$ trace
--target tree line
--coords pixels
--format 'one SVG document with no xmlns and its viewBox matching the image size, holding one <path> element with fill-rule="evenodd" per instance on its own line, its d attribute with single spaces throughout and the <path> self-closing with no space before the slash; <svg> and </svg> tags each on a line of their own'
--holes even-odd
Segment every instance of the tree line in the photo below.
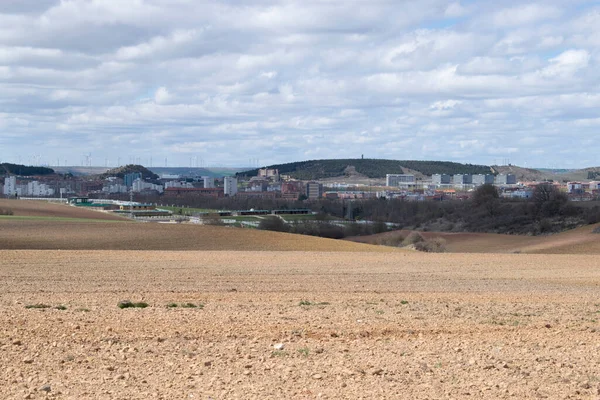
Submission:
<svg viewBox="0 0 600 400">
<path fill-rule="evenodd" d="M 314 160 L 272 165 L 266 168 L 278 169 L 280 174 L 289 175 L 293 178 L 303 180 L 315 180 L 340 176 L 344 176 L 346 168 L 350 166 L 354 167 L 357 172 L 370 178 L 385 178 L 386 174 L 403 174 L 405 168 L 419 172 L 425 175 L 440 174 L 491 174 L 490 166 L 457 163 L 453 162 L 437 161 L 397 160 L 373 159 L 329 159 L 327 160 Z M 237 176 L 243 176 L 250 177 L 258 175 L 258 169 L 238 173 Z"/>
</svg>

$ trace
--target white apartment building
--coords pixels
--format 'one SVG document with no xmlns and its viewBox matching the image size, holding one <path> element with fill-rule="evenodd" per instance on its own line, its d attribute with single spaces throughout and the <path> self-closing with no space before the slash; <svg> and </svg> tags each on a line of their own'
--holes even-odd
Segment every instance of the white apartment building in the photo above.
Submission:
<svg viewBox="0 0 600 400">
<path fill-rule="evenodd" d="M 237 194 L 238 190 L 238 183 L 237 178 L 233 177 L 224 177 L 224 194 L 227 196 L 234 196 Z"/>
<path fill-rule="evenodd" d="M 16 176 L 9 176 L 5 178 L 3 193 L 3 194 L 7 196 L 14 196 L 17 192 Z"/>
<path fill-rule="evenodd" d="M 214 178 L 210 177 L 203 177 L 204 188 L 214 188 L 215 186 L 215 182 Z"/>
<path fill-rule="evenodd" d="M 165 190 L 164 189 L 162 185 L 158 185 L 147 182 L 144 181 L 140 179 L 137 179 L 133 182 L 132 187 L 132 191 L 135 192 L 141 192 L 147 190 L 154 190 L 160 193 L 161 193 Z"/>
<path fill-rule="evenodd" d="M 386 174 L 386 186 L 391 187 L 397 187 L 401 185 L 402 184 L 414 184 L 415 182 L 415 176 L 411 174 Z"/>
<path fill-rule="evenodd" d="M 170 182 L 166 182 L 164 186 L 166 190 L 166 188 L 193 188 L 193 184 L 189 182 L 181 181 L 168 181 Z"/>
<path fill-rule="evenodd" d="M 48 185 L 37 181 L 32 181 L 27 184 L 26 195 L 36 197 L 49 197 L 54 196 L 55 190 Z"/>
<path fill-rule="evenodd" d="M 108 185 L 103 187 L 102 191 L 106 193 L 127 193 L 128 189 L 126 185 L 122 184 L 114 184 L 112 185 Z"/>
</svg>

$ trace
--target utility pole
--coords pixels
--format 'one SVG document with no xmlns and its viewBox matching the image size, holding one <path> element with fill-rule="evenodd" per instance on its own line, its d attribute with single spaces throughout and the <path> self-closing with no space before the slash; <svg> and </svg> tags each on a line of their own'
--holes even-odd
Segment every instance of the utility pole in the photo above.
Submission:
<svg viewBox="0 0 600 400">
<path fill-rule="evenodd" d="M 133 211 L 133 186 L 130 190 L 130 219 L 134 220 Z"/>
</svg>

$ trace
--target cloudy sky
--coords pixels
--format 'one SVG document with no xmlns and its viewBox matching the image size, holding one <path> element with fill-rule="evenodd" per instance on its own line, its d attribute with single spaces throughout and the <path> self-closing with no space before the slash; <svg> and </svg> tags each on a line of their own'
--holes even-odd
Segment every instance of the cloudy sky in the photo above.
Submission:
<svg viewBox="0 0 600 400">
<path fill-rule="evenodd" d="M 240 166 L 325 158 L 375 158 L 444 160 L 488 164 L 509 162 L 527 167 L 582 167 L 600 165 L 600 5 L 597 1 L 549 0 L 531 3 L 521 1 L 373 0 L 214 0 L 0 0 L 0 161 L 80 166 L 88 153 L 94 165 L 138 162 L 150 166 L 179 165 Z"/>
</svg>

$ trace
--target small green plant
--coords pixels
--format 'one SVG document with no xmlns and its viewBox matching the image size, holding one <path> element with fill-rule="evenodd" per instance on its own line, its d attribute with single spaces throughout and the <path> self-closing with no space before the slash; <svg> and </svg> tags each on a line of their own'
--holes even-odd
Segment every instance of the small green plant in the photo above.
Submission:
<svg viewBox="0 0 600 400">
<path fill-rule="evenodd" d="M 60 310 L 67 310 L 67 307 L 63 305 L 59 305 L 55 307 L 55 309 Z"/>
<path fill-rule="evenodd" d="M 272 357 L 284 357 L 288 355 L 286 351 L 282 350 L 275 350 L 271 353 Z"/>
<path fill-rule="evenodd" d="M 40 303 L 38 303 L 36 304 L 26 305 L 25 308 L 28 309 L 46 309 L 52 307 L 49 305 L 44 304 Z"/>
<path fill-rule="evenodd" d="M 76 309 L 75 310 L 75 311 L 82 312 L 89 312 L 91 311 L 87 308 L 78 308 Z"/>
<path fill-rule="evenodd" d="M 178 307 L 178 304 L 176 303 L 170 303 L 165 306 L 168 308 L 174 308 Z"/>
<path fill-rule="evenodd" d="M 121 301 L 118 303 L 118 307 L 122 309 L 129 308 L 145 308 L 149 306 L 147 303 L 143 302 L 137 302 L 135 303 L 128 300 L 123 300 L 125 301 Z"/>
<path fill-rule="evenodd" d="M 198 308 L 202 309 L 204 306 L 203 304 L 199 304 L 197 305 L 193 303 L 189 303 L 190 302 L 186 303 L 182 303 L 181 306 L 183 308 Z"/>
<path fill-rule="evenodd" d="M 380 315 L 384 314 L 384 311 L 382 310 L 376 310 L 376 314 Z"/>
<path fill-rule="evenodd" d="M 331 303 L 327 302 L 312 302 L 307 300 L 303 300 L 298 304 L 301 306 L 321 306 L 328 305 Z"/>
<path fill-rule="evenodd" d="M 404 300 L 403 300 L 399 302 L 401 303 L 399 304 L 405 305 L 409 303 L 408 301 Z"/>
<path fill-rule="evenodd" d="M 301 355 L 306 356 L 310 355 L 309 354 L 309 348 L 305 348 L 307 347 L 298 349 L 298 351 Z"/>
</svg>

